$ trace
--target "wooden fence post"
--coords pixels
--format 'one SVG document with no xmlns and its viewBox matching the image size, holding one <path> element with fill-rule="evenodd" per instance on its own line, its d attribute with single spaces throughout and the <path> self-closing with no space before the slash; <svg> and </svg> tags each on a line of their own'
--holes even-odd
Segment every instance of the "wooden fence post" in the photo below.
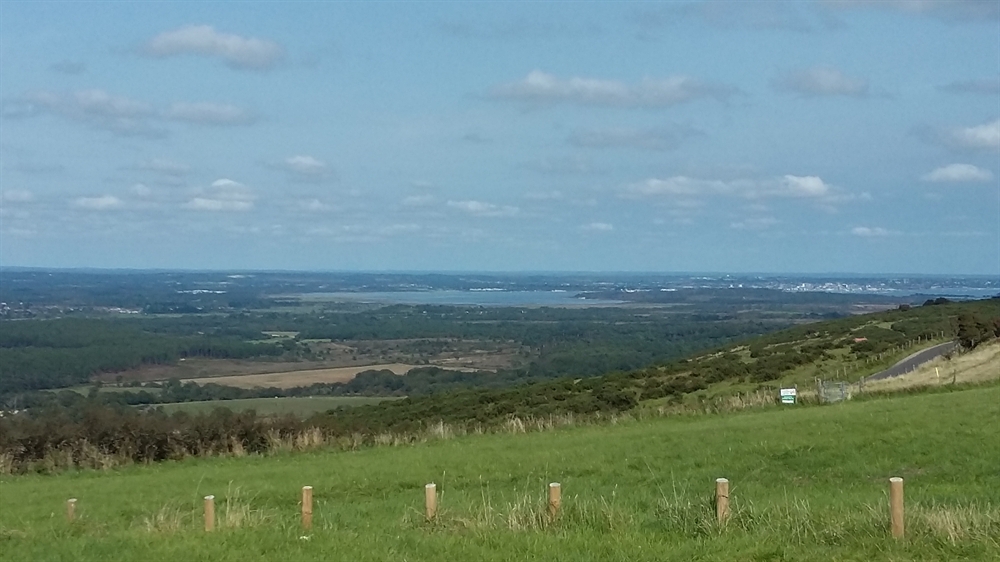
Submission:
<svg viewBox="0 0 1000 562">
<path fill-rule="evenodd" d="M 204 524 L 206 533 L 214 530 L 215 522 L 214 495 L 209 495 L 204 497 Z"/>
<path fill-rule="evenodd" d="M 425 485 L 425 501 L 426 517 L 427 521 L 432 521 L 435 519 L 437 511 L 437 505 L 436 484 L 430 483 Z"/>
<path fill-rule="evenodd" d="M 718 478 L 716 481 L 716 493 L 715 497 L 717 518 L 719 524 L 725 524 L 730 515 L 729 502 L 729 480 L 725 478 Z"/>
<path fill-rule="evenodd" d="M 550 517 L 553 521 L 557 518 L 561 505 L 561 484 L 557 482 L 549 483 L 548 492 L 548 509 Z"/>
<path fill-rule="evenodd" d="M 313 504 L 313 488 L 310 486 L 302 486 L 302 525 L 305 530 L 310 530 L 312 526 Z"/>
<path fill-rule="evenodd" d="M 892 477 L 890 480 L 890 512 L 891 532 L 893 537 L 898 539 L 904 537 L 904 502 L 903 479 L 899 477 Z"/>
<path fill-rule="evenodd" d="M 72 498 L 67 500 L 66 505 L 66 510 L 67 520 L 72 523 L 75 519 L 75 510 L 77 499 Z"/>
</svg>

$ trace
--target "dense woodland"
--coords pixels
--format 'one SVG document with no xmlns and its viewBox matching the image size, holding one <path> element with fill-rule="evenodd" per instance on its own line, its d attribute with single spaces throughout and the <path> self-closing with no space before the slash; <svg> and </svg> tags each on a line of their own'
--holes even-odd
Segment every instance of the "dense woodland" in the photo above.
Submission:
<svg viewBox="0 0 1000 562">
<path fill-rule="evenodd" d="M 420 394 L 459 387 L 496 386 L 566 376 L 593 376 L 616 370 L 631 370 L 735 339 L 791 325 L 790 317 L 774 318 L 766 314 L 683 312 L 672 313 L 614 308 L 482 308 L 401 305 L 360 312 L 277 313 L 273 312 L 126 318 L 66 318 L 0 322 L 0 399 L 17 393 L 87 384 L 93 376 L 153 364 L 174 364 L 183 357 L 233 358 L 316 359 L 307 341 L 318 339 L 341 341 L 364 339 L 391 340 L 450 338 L 515 343 L 531 350 L 527 366 L 487 376 L 483 374 L 458 375 L 431 369 L 416 372 L 413 379 L 394 389 L 390 394 Z M 298 332 L 295 339 L 261 342 L 265 332 Z M 412 360 L 419 363 L 423 358 L 416 352 Z M 382 385 L 373 381 L 370 390 Z"/>
<path fill-rule="evenodd" d="M 232 451 L 264 452 L 275 439 L 295 435 L 312 427 L 332 438 L 350 438 L 355 444 L 372 443 L 380 434 L 413 435 L 440 421 L 460 427 L 493 428 L 515 417 L 532 418 L 566 414 L 586 416 L 627 411 L 650 399 L 678 400 L 722 380 L 757 383 L 763 387 L 786 372 L 837 350 L 847 349 L 853 360 L 862 360 L 916 338 L 956 337 L 968 348 L 1000 336 L 1000 299 L 960 303 L 929 301 L 922 306 L 804 325 L 732 343 L 687 357 L 643 368 L 586 378 L 567 377 L 494 389 L 462 389 L 443 394 L 417 395 L 372 406 L 337 409 L 302 420 L 290 417 L 260 417 L 251 412 L 235 414 L 222 409 L 208 415 L 193 416 L 180 413 L 169 416 L 155 409 L 144 412 L 117 402 L 107 394 L 96 393 L 86 396 L 67 391 L 52 394 L 53 401 L 31 407 L 27 413 L 0 418 L 0 451 L 11 470 L 46 470 L 54 453 L 74 458 L 77 465 L 86 465 L 88 455 L 99 454 L 137 462 L 145 462 Z M 368 380 L 377 385 L 386 385 L 387 375 L 371 372 L 352 389 L 362 393 Z M 184 393 L 185 384 L 166 391 Z"/>
</svg>

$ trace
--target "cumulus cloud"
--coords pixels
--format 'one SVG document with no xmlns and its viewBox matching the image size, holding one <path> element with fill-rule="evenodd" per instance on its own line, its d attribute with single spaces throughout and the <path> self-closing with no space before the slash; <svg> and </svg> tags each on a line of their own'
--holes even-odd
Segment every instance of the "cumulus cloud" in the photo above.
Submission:
<svg viewBox="0 0 1000 562">
<path fill-rule="evenodd" d="M 513 216 L 519 213 L 518 207 L 503 205 L 503 206 L 481 201 L 471 200 L 458 201 L 450 200 L 446 203 L 448 207 L 476 216 L 487 217 L 508 217 Z"/>
<path fill-rule="evenodd" d="M 218 126 L 247 125 L 254 123 L 257 119 L 250 111 L 234 105 L 205 102 L 188 103 L 183 101 L 172 104 L 164 114 L 167 119 L 197 124 Z"/>
<path fill-rule="evenodd" d="M 945 132 L 945 142 L 955 148 L 974 150 L 1000 150 L 1000 118 L 992 122 L 976 126 L 953 128 Z"/>
<path fill-rule="evenodd" d="M 33 193 L 27 190 L 15 189 L 5 189 L 0 192 L 0 201 L 12 203 L 24 203 L 32 201 L 34 197 Z"/>
<path fill-rule="evenodd" d="M 861 237 L 884 237 L 895 234 L 891 231 L 882 227 L 875 227 L 859 226 L 851 229 L 851 234 Z"/>
<path fill-rule="evenodd" d="M 578 131 L 570 135 L 568 142 L 574 146 L 590 148 L 631 148 L 647 150 L 662 151 L 676 149 L 687 139 L 700 133 L 691 127 L 676 125 L 655 129 L 613 128 L 609 129 Z"/>
<path fill-rule="evenodd" d="M 221 58 L 227 66 L 235 69 L 254 70 L 267 70 L 276 66 L 284 58 L 284 49 L 273 41 L 251 37 L 247 37 L 216 31 L 211 25 L 188 25 L 171 31 L 164 32 L 154 37 L 146 43 L 142 51 L 146 55 L 160 58 L 188 54 Z"/>
<path fill-rule="evenodd" d="M 599 222 L 592 222 L 581 226 L 582 230 L 594 232 L 609 232 L 614 230 L 613 225 L 609 223 Z"/>
<path fill-rule="evenodd" d="M 498 85 L 491 89 L 490 97 L 538 105 L 569 103 L 581 105 L 638 108 L 661 108 L 705 98 L 713 98 L 724 102 L 737 92 L 733 86 L 709 83 L 687 76 L 673 76 L 661 79 L 647 79 L 635 84 L 628 84 L 621 81 L 579 77 L 561 78 L 535 69 L 522 80 Z"/>
<path fill-rule="evenodd" d="M 807 97 L 834 96 L 863 97 L 868 96 L 869 88 L 867 80 L 849 76 L 835 68 L 824 66 L 819 66 L 810 68 L 793 70 L 779 77 L 772 82 L 772 86 L 776 89 L 795 93 Z"/>
<path fill-rule="evenodd" d="M 294 155 L 286 158 L 275 166 L 293 175 L 296 179 L 305 180 L 320 180 L 329 176 L 330 170 L 326 163 L 314 157 L 307 155 Z"/>
<path fill-rule="evenodd" d="M 81 197 L 77 198 L 72 201 L 73 206 L 83 209 L 100 211 L 109 210 L 115 210 L 124 207 L 124 203 L 117 197 L 109 195 L 94 197 Z"/>
<path fill-rule="evenodd" d="M 256 197 L 252 190 L 243 184 L 227 178 L 223 178 L 213 182 L 209 190 L 205 193 L 193 198 L 183 205 L 185 209 L 200 211 L 219 211 L 224 212 L 247 211 L 253 208 Z"/>
<path fill-rule="evenodd" d="M 986 182 L 991 181 L 994 177 L 991 171 L 977 167 L 973 165 L 956 163 L 946 166 L 940 167 L 922 176 L 921 180 L 928 182 Z"/>
<path fill-rule="evenodd" d="M 761 179 L 709 180 L 679 176 L 675 176 L 664 179 L 653 178 L 626 186 L 622 195 L 627 197 L 636 198 L 662 196 L 685 197 L 710 196 L 734 196 L 752 199 L 777 197 L 787 198 L 829 199 L 835 196 L 833 188 L 817 176 L 804 176 L 786 175 L 779 178 Z"/>
<path fill-rule="evenodd" d="M 1000 77 L 966 80 L 964 81 L 955 81 L 939 87 L 940 90 L 951 93 L 960 94 L 1000 95 Z"/>
</svg>

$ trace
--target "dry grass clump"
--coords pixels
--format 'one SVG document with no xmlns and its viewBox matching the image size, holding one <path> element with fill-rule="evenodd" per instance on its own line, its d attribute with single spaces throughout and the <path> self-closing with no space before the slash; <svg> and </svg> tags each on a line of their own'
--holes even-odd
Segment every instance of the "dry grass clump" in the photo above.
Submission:
<svg viewBox="0 0 1000 562">
<path fill-rule="evenodd" d="M 964 541 L 1000 540 L 1000 508 L 986 504 L 971 503 L 964 505 L 949 506 L 943 505 L 931 505 L 925 506 L 918 504 L 908 508 L 907 517 L 908 532 L 928 534 L 954 545 Z"/>
<path fill-rule="evenodd" d="M 151 515 L 144 516 L 141 521 L 141 527 L 149 533 L 161 533 L 165 534 L 174 533 L 186 526 L 193 520 L 194 516 L 192 512 L 188 511 L 186 512 L 175 506 L 169 505 L 165 505 Z"/>
<path fill-rule="evenodd" d="M 243 528 L 252 528 L 267 525 L 275 517 L 267 511 L 251 506 L 251 500 L 243 496 L 239 487 L 234 488 L 230 481 L 225 501 L 219 514 L 218 527 L 230 529 Z"/>
</svg>

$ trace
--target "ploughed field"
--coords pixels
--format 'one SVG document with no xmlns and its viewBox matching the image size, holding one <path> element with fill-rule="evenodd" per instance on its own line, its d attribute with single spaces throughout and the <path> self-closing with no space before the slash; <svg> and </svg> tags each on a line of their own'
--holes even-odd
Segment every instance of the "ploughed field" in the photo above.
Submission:
<svg viewBox="0 0 1000 562">
<path fill-rule="evenodd" d="M 202 560 L 206 561 L 317 560 L 1000 560 L 1000 385 L 967 390 L 856 401 L 829 406 L 785 406 L 738 413 L 635 420 L 524 433 L 513 422 L 509 433 L 450 437 L 443 427 L 439 438 L 415 445 L 376 447 L 347 452 L 280 453 L 265 457 L 204 458 L 114 470 L 0 477 L 0 560 Z M 887 494 L 891 476 L 905 478 L 906 536 L 900 540 L 890 537 Z M 712 500 L 716 477 L 730 478 L 732 515 L 725 527 L 716 523 Z M 300 487 L 314 487 L 313 528 L 306 532 L 300 525 Z M 562 510 L 554 522 L 547 517 L 545 491 L 549 482 L 562 483 Z M 439 511 L 434 523 L 424 521 L 424 484 L 437 483 Z M 210 534 L 203 531 L 203 496 L 215 495 L 216 527 Z M 77 497 L 75 520 L 67 523 L 65 501 Z"/>
</svg>

